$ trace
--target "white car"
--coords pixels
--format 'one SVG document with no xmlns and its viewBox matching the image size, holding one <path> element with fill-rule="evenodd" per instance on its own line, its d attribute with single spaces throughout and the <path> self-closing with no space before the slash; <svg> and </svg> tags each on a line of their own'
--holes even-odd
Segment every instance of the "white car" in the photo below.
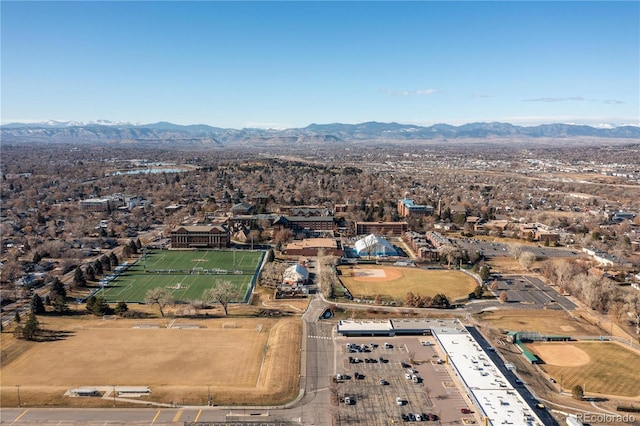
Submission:
<svg viewBox="0 0 640 426">
<path fill-rule="evenodd" d="M 421 342 L 423 346 L 431 346 L 431 343 L 428 341 L 423 341 Z"/>
</svg>

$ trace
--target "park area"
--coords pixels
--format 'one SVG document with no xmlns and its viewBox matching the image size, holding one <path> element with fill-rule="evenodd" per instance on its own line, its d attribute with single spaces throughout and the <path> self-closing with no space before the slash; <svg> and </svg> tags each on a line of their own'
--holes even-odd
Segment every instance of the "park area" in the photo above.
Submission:
<svg viewBox="0 0 640 426">
<path fill-rule="evenodd" d="M 299 318 L 229 318 L 207 319 L 98 319 L 94 317 L 73 318 L 41 316 L 39 320 L 44 329 L 58 332 L 58 340 L 43 342 L 31 342 L 14 339 L 11 333 L 2 334 L 1 395 L 2 406 L 17 406 L 16 386 L 20 385 L 20 392 L 23 406 L 103 406 L 112 403 L 102 398 L 74 398 L 63 396 L 68 389 L 86 386 L 150 386 L 151 394 L 141 399 L 150 401 L 168 403 L 206 405 L 209 389 L 215 405 L 234 404 L 279 404 L 290 400 L 297 395 L 299 387 L 301 324 Z M 128 406 L 125 401 L 117 401 L 120 406 Z"/>
<path fill-rule="evenodd" d="M 352 265 L 338 267 L 340 273 L 339 277 L 342 282 L 349 290 L 354 298 L 372 299 L 378 295 L 384 300 L 391 300 L 402 303 L 407 293 L 411 292 L 416 295 L 433 297 L 437 294 L 444 294 L 453 303 L 459 300 L 466 299 L 478 284 L 476 280 L 463 272 L 450 270 L 428 270 L 416 268 L 375 265 Z"/>
<path fill-rule="evenodd" d="M 137 303 L 144 302 L 147 291 L 156 288 L 162 288 L 170 292 L 174 300 L 184 302 L 202 299 L 203 291 L 216 286 L 217 281 L 230 281 L 237 289 L 237 298 L 233 301 L 238 302 L 245 301 L 250 291 L 252 282 L 260 266 L 264 252 L 243 250 L 226 251 L 212 250 L 183 251 L 175 250 L 149 250 L 135 263 L 96 294 L 104 296 L 105 300 L 112 303 L 120 301 Z"/>
<path fill-rule="evenodd" d="M 589 341 L 577 342 L 544 342 L 527 344 L 527 347 L 545 362 L 540 366 L 549 376 L 554 378 L 564 389 L 570 390 L 576 385 L 584 386 L 586 392 L 590 394 L 613 395 L 617 396 L 636 397 L 640 396 L 640 390 L 637 385 L 640 381 L 640 370 L 629 367 L 640 365 L 640 354 L 617 343 L 611 342 Z"/>
</svg>

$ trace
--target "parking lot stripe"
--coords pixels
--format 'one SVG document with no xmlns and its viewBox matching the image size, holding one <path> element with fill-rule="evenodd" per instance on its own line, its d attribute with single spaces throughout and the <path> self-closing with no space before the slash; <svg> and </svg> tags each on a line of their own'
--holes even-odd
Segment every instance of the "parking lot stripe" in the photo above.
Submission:
<svg viewBox="0 0 640 426">
<path fill-rule="evenodd" d="M 14 421 L 15 422 L 19 421 L 29 410 L 30 409 L 27 409 L 23 411 Z"/>
<path fill-rule="evenodd" d="M 151 423 L 153 424 L 156 421 L 162 410 L 158 410 Z"/>
<path fill-rule="evenodd" d="M 178 410 L 173 419 L 173 422 L 177 422 L 181 416 L 183 412 L 183 410 Z"/>
<path fill-rule="evenodd" d="M 202 412 L 202 409 L 200 409 L 194 419 L 194 422 L 197 423 Z"/>
</svg>

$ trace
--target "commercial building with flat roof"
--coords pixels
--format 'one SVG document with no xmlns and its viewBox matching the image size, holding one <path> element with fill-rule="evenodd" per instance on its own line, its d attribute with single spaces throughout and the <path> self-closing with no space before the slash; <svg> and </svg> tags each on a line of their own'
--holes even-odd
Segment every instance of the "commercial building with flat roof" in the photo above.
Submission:
<svg viewBox="0 0 640 426">
<path fill-rule="evenodd" d="M 322 250 L 327 255 L 331 255 L 341 257 L 344 253 L 341 242 L 334 238 L 307 238 L 309 239 L 297 240 L 292 242 L 287 245 L 283 253 L 288 256 L 318 256 L 318 251 Z"/>
<path fill-rule="evenodd" d="M 432 330 L 437 342 L 447 355 L 447 360 L 459 377 L 469 397 L 480 410 L 488 425 L 514 424 L 532 426 L 545 425 L 527 403 L 519 392 L 510 385 L 511 384 L 465 327 L 457 327 L 437 327 Z"/>
</svg>

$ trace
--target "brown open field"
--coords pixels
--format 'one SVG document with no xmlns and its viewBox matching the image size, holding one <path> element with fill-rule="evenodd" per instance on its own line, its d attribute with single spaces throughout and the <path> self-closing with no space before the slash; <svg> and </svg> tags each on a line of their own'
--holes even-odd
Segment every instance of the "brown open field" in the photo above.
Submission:
<svg viewBox="0 0 640 426">
<path fill-rule="evenodd" d="M 637 385 L 640 381 L 640 370 L 629 367 L 640 365 L 640 354 L 614 342 L 542 342 L 527 345 L 529 349 L 546 362 L 540 367 L 551 377 L 557 380 L 562 387 L 569 390 L 576 385 L 585 386 L 587 393 L 633 397 L 640 396 L 640 390 Z"/>
<path fill-rule="evenodd" d="M 16 341 L 9 332 L 2 335 L 1 397 L 2 405 L 16 405 L 16 385 L 20 385 L 22 402 L 31 405 L 87 405 L 87 399 L 62 397 L 63 393 L 70 388 L 84 386 L 150 386 L 152 390 L 150 401 L 206 404 L 208 384 L 216 404 L 275 404 L 292 399 L 298 393 L 301 332 L 300 318 L 272 319 L 227 318 L 203 320 L 177 319 L 172 328 L 166 328 L 169 319 L 136 320 L 132 319 L 105 320 L 85 317 L 80 319 L 41 317 L 42 327 L 51 330 L 61 330 L 68 333 L 62 340 L 47 342 Z M 201 328 L 178 329 L 174 327 L 185 324 L 196 325 Z M 100 406 L 103 401 L 93 397 L 90 402 Z M 260 323 L 262 331 L 256 329 Z M 228 328 L 232 323 L 236 328 Z"/>
<path fill-rule="evenodd" d="M 371 298 L 378 294 L 397 301 L 403 301 L 407 292 L 423 295 L 434 296 L 439 293 L 445 294 L 452 302 L 461 299 L 466 299 L 468 295 L 477 286 L 477 282 L 471 277 L 459 271 L 443 270 L 427 270 L 415 268 L 399 267 L 376 265 L 339 266 L 341 272 L 340 279 L 355 298 L 364 295 Z"/>
<path fill-rule="evenodd" d="M 521 265 L 519 261 L 512 256 L 508 255 L 505 257 L 494 257 L 488 258 L 486 262 L 490 267 L 493 272 L 504 274 L 528 274 L 529 272 Z M 532 267 L 535 268 L 539 267 L 539 262 L 537 261 L 533 263 Z"/>
<path fill-rule="evenodd" d="M 488 325 L 494 328 L 512 331 L 532 331 L 547 334 L 577 336 L 598 336 L 603 333 L 600 329 L 587 321 L 579 317 L 571 317 L 566 311 L 552 310 L 547 310 L 502 309 L 493 311 L 487 311 L 475 316 L 479 319 L 488 323 Z"/>
</svg>

